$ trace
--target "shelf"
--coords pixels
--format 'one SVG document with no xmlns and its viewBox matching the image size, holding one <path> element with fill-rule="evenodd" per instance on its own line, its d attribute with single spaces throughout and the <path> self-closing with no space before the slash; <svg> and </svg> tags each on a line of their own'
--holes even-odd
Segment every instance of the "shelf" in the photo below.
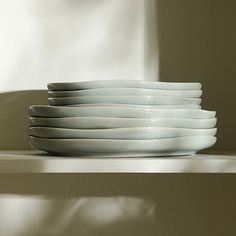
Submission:
<svg viewBox="0 0 236 236">
<path fill-rule="evenodd" d="M 217 153 L 211 154 L 198 154 L 190 157 L 156 158 L 100 158 L 72 157 L 68 157 L 50 156 L 42 152 L 34 151 L 0 151 L 0 174 L 7 173 L 25 173 L 23 174 L 32 173 L 236 173 L 236 156 L 234 153 L 228 154 L 229 153 L 221 154 Z"/>
</svg>

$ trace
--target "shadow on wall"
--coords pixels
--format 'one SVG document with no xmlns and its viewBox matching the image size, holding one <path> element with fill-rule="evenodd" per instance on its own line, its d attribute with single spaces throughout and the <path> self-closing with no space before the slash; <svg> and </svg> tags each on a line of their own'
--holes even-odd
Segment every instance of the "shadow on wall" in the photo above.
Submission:
<svg viewBox="0 0 236 236">
<path fill-rule="evenodd" d="M 182 0 L 177 1 L 173 0 L 158 0 L 158 10 L 157 15 L 159 39 L 160 73 L 160 81 L 173 81 L 182 82 L 197 81 L 202 83 L 203 87 L 203 109 L 217 110 L 218 125 L 218 141 L 214 148 L 217 149 L 235 149 L 235 143 L 234 134 L 236 131 L 236 110 L 235 112 L 236 98 L 235 88 L 236 86 L 236 43 L 236 32 L 235 28 L 236 16 L 235 12 L 236 6 L 236 0 L 231 0 L 227 1 L 227 5 L 224 1 L 200 0 L 196 1 Z"/>
<path fill-rule="evenodd" d="M 0 94 L 0 149 L 4 150 L 13 149 L 32 149 L 28 141 L 28 136 L 27 132 L 28 126 L 28 108 L 30 105 L 41 104 L 47 104 L 47 90 L 36 90 L 34 91 L 21 91 L 1 93 Z"/>
<path fill-rule="evenodd" d="M 89 197 L 69 198 L 33 196 L 15 196 L 9 195 L 6 197 L 0 197 L 0 220 L 1 235 L 10 236 L 67 236 L 71 235 L 88 236 L 127 236 L 135 236 L 152 235 L 153 228 L 153 221 L 155 206 L 151 200 L 131 197 Z"/>
</svg>

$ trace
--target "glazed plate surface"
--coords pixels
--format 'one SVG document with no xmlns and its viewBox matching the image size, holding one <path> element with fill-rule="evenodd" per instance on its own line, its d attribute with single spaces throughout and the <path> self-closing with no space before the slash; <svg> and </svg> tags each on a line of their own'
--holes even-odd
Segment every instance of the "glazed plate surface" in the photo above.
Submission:
<svg viewBox="0 0 236 236">
<path fill-rule="evenodd" d="M 88 107 L 92 106 L 95 107 L 97 106 L 102 107 L 100 106 L 107 107 L 120 107 L 135 108 L 139 108 L 148 109 L 146 108 L 155 109 L 201 109 L 201 105 L 195 104 L 174 105 L 147 105 L 129 104 L 123 104 L 105 103 L 93 103 L 89 104 L 78 104 L 68 105 L 66 106 L 73 107 Z"/>
<path fill-rule="evenodd" d="M 112 128 L 145 127 L 170 127 L 179 128 L 202 129 L 209 129 L 215 127 L 217 120 L 216 118 L 204 119 L 195 119 L 173 118 L 121 118 L 99 117 L 76 117 L 54 118 L 47 118 L 33 117 L 29 117 L 29 122 L 30 126 L 35 127 L 56 127 L 61 128 L 84 129 L 99 129 Z"/>
<path fill-rule="evenodd" d="M 129 95 L 138 96 L 165 96 L 184 97 L 197 98 L 201 97 L 202 93 L 202 90 L 170 90 L 152 89 L 148 89 L 128 88 L 107 88 L 103 89 L 89 89 L 85 90 L 65 91 L 49 91 L 48 94 L 49 97 L 69 97 L 90 96 L 107 96 L 120 95 L 125 96 Z"/>
<path fill-rule="evenodd" d="M 216 114 L 214 111 L 209 111 L 197 109 L 160 109 L 142 108 L 134 107 L 136 108 L 124 107 L 119 107 L 121 106 L 116 107 L 94 106 L 95 107 L 90 106 L 86 107 L 87 106 L 81 107 L 53 106 L 39 105 L 33 105 L 35 106 L 30 106 L 29 111 L 30 116 L 39 117 L 99 117 L 115 117 L 120 118 L 118 117 L 135 118 L 189 118 L 193 119 L 210 118 L 214 118 Z"/>
<path fill-rule="evenodd" d="M 65 138 L 72 139 L 127 139 L 127 140 L 131 139 L 135 140 L 144 139 L 160 139 L 180 137 L 191 136 L 215 136 L 216 132 L 216 128 L 212 129 L 186 129 L 180 128 L 158 127 L 140 127 L 126 128 L 104 129 L 71 129 L 59 128 L 37 127 L 29 127 L 29 135 L 32 136 L 44 138 L 57 138 L 61 139 Z"/>
<path fill-rule="evenodd" d="M 30 141 L 33 147 L 40 150 L 61 155 L 91 155 L 120 156 L 160 156 L 183 155 L 190 155 L 195 153 L 203 149 L 209 148 L 215 144 L 216 138 L 212 136 L 195 136 L 172 138 L 163 139 L 141 140 L 127 140 L 105 139 L 51 139 L 41 138 L 30 136 Z"/>
<path fill-rule="evenodd" d="M 187 98 L 181 97 L 159 96 L 79 96 L 77 97 L 70 97 L 52 98 L 48 98 L 48 101 L 49 105 L 56 106 L 72 105 L 79 104 L 104 103 L 125 104 L 147 105 L 187 105 L 191 104 L 200 105 L 202 99 L 198 98 Z"/>
<path fill-rule="evenodd" d="M 109 88 L 134 88 L 153 89 L 176 90 L 197 90 L 201 89 L 201 84 L 199 83 L 182 83 L 160 82 L 148 82 L 141 80 L 97 80 L 95 81 L 71 82 L 65 83 L 52 83 L 48 84 L 48 89 L 51 90 L 75 90 L 88 89 Z"/>
</svg>

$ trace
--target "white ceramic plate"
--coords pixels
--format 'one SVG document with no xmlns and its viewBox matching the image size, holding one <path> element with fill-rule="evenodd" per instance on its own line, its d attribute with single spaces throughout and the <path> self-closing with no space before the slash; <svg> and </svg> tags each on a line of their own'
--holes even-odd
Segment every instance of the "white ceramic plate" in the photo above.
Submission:
<svg viewBox="0 0 236 236">
<path fill-rule="evenodd" d="M 180 137 L 189 136 L 205 136 L 203 135 L 211 136 L 215 136 L 217 128 L 211 129 L 186 129 L 180 128 L 158 127 L 146 127 L 126 128 L 104 129 L 71 129 L 59 128 L 37 127 L 29 127 L 29 135 L 37 137 L 45 138 L 76 139 L 134 139 L 132 140 L 141 139 L 160 139 Z"/>
<path fill-rule="evenodd" d="M 151 89 L 147 89 L 127 88 L 106 88 L 104 89 L 90 89 L 86 90 L 66 91 L 49 91 L 48 94 L 49 97 L 69 97 L 90 96 L 105 96 L 120 95 L 124 96 L 128 95 L 141 96 L 166 96 L 183 97 L 200 98 L 202 94 L 202 90 L 169 90 Z"/>
<path fill-rule="evenodd" d="M 48 101 L 49 105 L 56 106 L 70 105 L 79 104 L 103 103 L 125 104 L 147 105 L 178 105 L 191 104 L 195 104 L 199 105 L 201 103 L 201 99 L 199 98 L 184 98 L 178 97 L 158 96 L 83 96 L 79 97 L 75 97 L 55 98 L 48 98 Z"/>
<path fill-rule="evenodd" d="M 109 107 L 118 107 L 137 108 L 143 108 L 148 109 L 146 108 L 157 109 L 201 109 L 201 106 L 196 104 L 192 104 L 176 105 L 143 105 L 127 104 L 123 104 L 105 103 L 92 103 L 90 104 L 82 104 L 68 105 L 66 106 L 73 107 L 82 107 L 97 106 L 102 107 L 100 106 Z"/>
<path fill-rule="evenodd" d="M 79 82 L 57 83 L 52 83 L 48 84 L 48 89 L 51 90 L 73 90 L 88 89 L 109 88 L 135 88 L 154 89 L 175 90 L 197 90 L 201 89 L 201 84 L 199 83 L 182 83 L 160 82 L 148 82 L 140 80 L 99 80 L 95 81 L 85 81 Z"/>
<path fill-rule="evenodd" d="M 207 129 L 215 127 L 217 120 L 216 118 L 204 119 L 195 119 L 173 118 L 120 118 L 98 117 L 77 117 L 55 118 L 46 118 L 30 117 L 29 120 L 30 126 L 35 127 L 53 127 L 64 128 L 87 129 L 97 129 L 112 128 L 145 127 L 173 127 L 180 128 L 201 129 Z"/>
<path fill-rule="evenodd" d="M 163 139 L 141 140 L 126 140 L 104 139 L 51 139 L 39 138 L 30 136 L 30 141 L 32 146 L 40 150 L 46 151 L 52 153 L 63 155 L 92 155 L 115 156 L 158 156 L 181 155 L 186 155 L 193 154 L 200 150 L 208 148 L 214 145 L 216 141 L 216 138 L 212 136 L 197 136 L 183 137 Z"/>
<path fill-rule="evenodd" d="M 67 107 L 53 106 L 37 105 L 33 105 L 35 106 L 30 106 L 29 110 L 30 116 L 39 117 L 53 117 L 57 118 L 64 117 L 111 117 L 142 118 L 191 118 L 189 119 L 196 118 L 198 119 L 203 118 L 214 118 L 216 113 L 213 111 L 209 111 L 197 109 L 156 109 L 144 108 L 116 107 L 103 107 L 105 106 L 99 107 L 100 106 L 92 107 L 93 106 L 85 107 Z"/>
</svg>

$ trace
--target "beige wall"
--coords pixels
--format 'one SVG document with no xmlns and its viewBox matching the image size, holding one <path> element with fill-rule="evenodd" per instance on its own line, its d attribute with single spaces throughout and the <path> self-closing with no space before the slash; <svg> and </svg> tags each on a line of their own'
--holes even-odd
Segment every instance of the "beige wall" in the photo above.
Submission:
<svg viewBox="0 0 236 236">
<path fill-rule="evenodd" d="M 207 0 L 159 0 L 158 10 L 160 57 L 160 77 L 162 81 L 202 81 L 204 90 L 203 107 L 207 109 L 217 110 L 218 114 L 219 140 L 215 148 L 235 148 L 233 133 L 235 129 L 236 116 L 234 107 L 235 101 L 235 89 L 236 63 L 235 59 L 236 39 L 236 20 L 235 7 L 236 1 L 232 0 L 219 1 Z M 158 232 L 162 235 L 212 235 L 235 235 L 234 221 L 235 217 L 235 188 L 231 188 L 235 182 L 234 176 L 210 175 L 206 182 L 206 178 L 195 178 L 199 175 L 178 175 L 173 182 L 163 179 L 156 185 L 161 194 L 157 203 Z M 17 148 L 29 148 L 27 137 L 27 107 L 32 104 L 45 104 L 47 96 L 45 91 L 35 91 L 33 92 L 0 93 L 0 149 Z M 2 211 L 2 216 L 5 221 L 9 215 L 9 225 L 8 229 L 16 227 L 12 223 L 17 211 L 13 208 L 13 214 Z M 58 201 L 58 197 L 53 195 L 52 204 L 57 211 L 64 208 L 63 202 Z M 20 206 L 30 208 L 29 214 L 37 215 L 30 201 Z M 0 203 L 10 206 L 12 200 L 6 196 L 7 200 Z M 52 222 L 58 222 L 54 220 L 54 212 L 49 210 L 47 214 L 52 217 Z M 15 182 L 9 176 L 5 176 L 9 182 Z M 79 185 L 75 180 L 71 186 L 75 187 Z M 44 184 L 40 176 L 38 183 Z M 51 189 L 50 182 L 46 188 Z M 25 225 L 30 227 L 34 226 L 31 220 L 31 225 Z M 71 204 L 71 199 L 68 199 L 68 204 Z M 26 188 L 22 188 L 22 195 Z M 47 226 L 51 220 L 45 222 Z M 31 230 L 36 234 L 35 228 Z M 55 182 L 62 184 L 59 180 Z"/>
<path fill-rule="evenodd" d="M 236 14 L 234 14 L 236 9 L 236 1 L 232 0 L 221 1 L 205 0 L 159 0 L 157 6 L 159 42 L 160 68 L 160 81 L 198 81 L 202 82 L 204 91 L 203 98 L 203 108 L 217 111 L 218 123 L 218 142 L 214 149 L 235 149 L 234 133 L 236 124 L 235 100 L 236 96 L 235 90 L 236 82 Z M 0 93 L 0 149 L 22 149 L 29 148 L 27 134 L 26 130 L 28 125 L 27 115 L 27 107 L 32 104 L 47 104 L 47 96 L 46 91 L 38 91 L 26 92 L 22 91 L 20 92 Z"/>
<path fill-rule="evenodd" d="M 236 0 L 227 0 L 223 1 L 217 0 L 158 0 L 158 21 L 159 39 L 160 61 L 160 81 L 200 81 L 203 85 L 203 109 L 217 110 L 218 124 L 218 142 L 214 149 L 235 149 L 235 143 L 234 134 L 236 131 L 236 113 L 235 109 L 236 101 L 236 9 Z"/>
<path fill-rule="evenodd" d="M 28 108 L 30 105 L 43 104 L 47 104 L 47 91 L 39 90 L 33 91 L 22 91 L 12 92 L 0 93 L 0 150 L 16 149 L 29 149 L 32 147 L 29 145 L 27 132 L 28 126 Z"/>
</svg>

